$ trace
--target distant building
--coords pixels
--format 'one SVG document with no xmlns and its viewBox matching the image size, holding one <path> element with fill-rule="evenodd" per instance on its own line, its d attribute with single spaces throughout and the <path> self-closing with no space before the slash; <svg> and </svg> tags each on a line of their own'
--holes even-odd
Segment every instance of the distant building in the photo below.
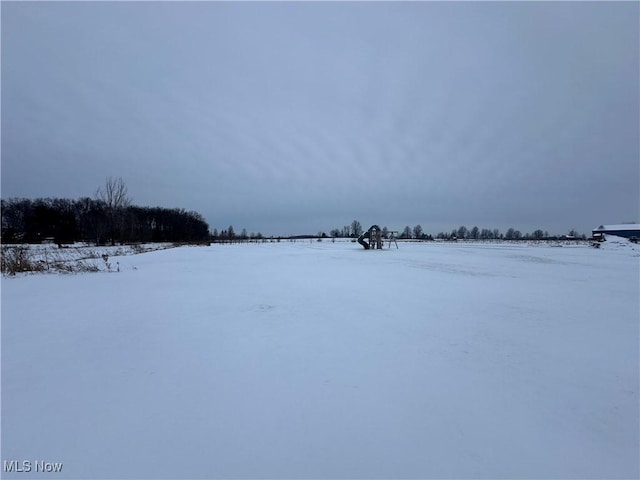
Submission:
<svg viewBox="0 0 640 480">
<path fill-rule="evenodd" d="M 612 235 L 627 238 L 640 238 L 640 224 L 623 224 L 619 225 L 602 225 L 597 228 L 592 230 L 593 236 L 608 235 Z"/>
</svg>

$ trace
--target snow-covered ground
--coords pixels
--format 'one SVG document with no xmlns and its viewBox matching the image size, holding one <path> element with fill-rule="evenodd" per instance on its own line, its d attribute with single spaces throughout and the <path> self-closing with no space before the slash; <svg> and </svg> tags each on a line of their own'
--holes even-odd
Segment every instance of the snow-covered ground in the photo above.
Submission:
<svg viewBox="0 0 640 480">
<path fill-rule="evenodd" d="M 640 248 L 624 240 L 611 239 L 598 249 L 583 245 L 557 247 L 518 244 L 404 243 L 382 251 L 366 251 L 352 242 L 308 241 L 178 248 L 118 258 L 121 271 L 71 275 L 24 275 L 2 279 L 2 460 L 15 470 L 2 478 L 31 478 L 14 467 L 29 465 L 36 478 L 639 478 L 639 334 Z M 62 462 L 62 473 L 34 473 L 43 463 Z"/>
</svg>

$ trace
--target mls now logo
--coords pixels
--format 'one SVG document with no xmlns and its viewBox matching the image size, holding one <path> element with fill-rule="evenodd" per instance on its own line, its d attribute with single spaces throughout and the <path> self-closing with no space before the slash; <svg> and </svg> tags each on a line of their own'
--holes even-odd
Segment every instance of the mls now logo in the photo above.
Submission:
<svg viewBox="0 0 640 480">
<path fill-rule="evenodd" d="M 3 463 L 3 471 L 6 473 L 27 473 L 31 472 L 54 473 L 61 472 L 64 465 L 60 462 L 51 463 L 53 462 L 38 461 L 32 462 L 27 460 L 23 461 L 14 460 L 10 461 L 5 460 Z"/>
</svg>

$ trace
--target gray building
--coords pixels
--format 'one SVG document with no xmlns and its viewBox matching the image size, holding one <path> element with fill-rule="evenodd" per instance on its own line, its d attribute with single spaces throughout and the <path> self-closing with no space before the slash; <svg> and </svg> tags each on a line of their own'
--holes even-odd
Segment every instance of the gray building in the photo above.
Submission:
<svg viewBox="0 0 640 480">
<path fill-rule="evenodd" d="M 606 235 L 613 235 L 626 238 L 640 238 L 640 224 L 621 224 L 619 225 L 602 225 L 598 228 L 591 230 L 594 236 L 605 234 Z"/>
</svg>

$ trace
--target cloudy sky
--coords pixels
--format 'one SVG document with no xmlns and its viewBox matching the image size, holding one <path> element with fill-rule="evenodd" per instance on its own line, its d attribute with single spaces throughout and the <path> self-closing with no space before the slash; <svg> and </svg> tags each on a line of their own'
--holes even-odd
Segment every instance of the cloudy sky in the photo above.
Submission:
<svg viewBox="0 0 640 480">
<path fill-rule="evenodd" d="M 640 195 L 639 3 L 467 2 L 346 3 L 112 2 L 1 2 L 2 66 L 1 197 L 91 197 L 108 176 L 123 177 L 135 204 L 184 208 L 202 213 L 212 228 L 233 228 L 269 234 L 315 233 L 345 226 L 356 218 L 366 227 L 374 223 L 397 229 L 421 224 L 429 234 L 463 225 L 566 233 L 571 227 L 586 233 L 600 224 L 639 221 Z"/>
</svg>

